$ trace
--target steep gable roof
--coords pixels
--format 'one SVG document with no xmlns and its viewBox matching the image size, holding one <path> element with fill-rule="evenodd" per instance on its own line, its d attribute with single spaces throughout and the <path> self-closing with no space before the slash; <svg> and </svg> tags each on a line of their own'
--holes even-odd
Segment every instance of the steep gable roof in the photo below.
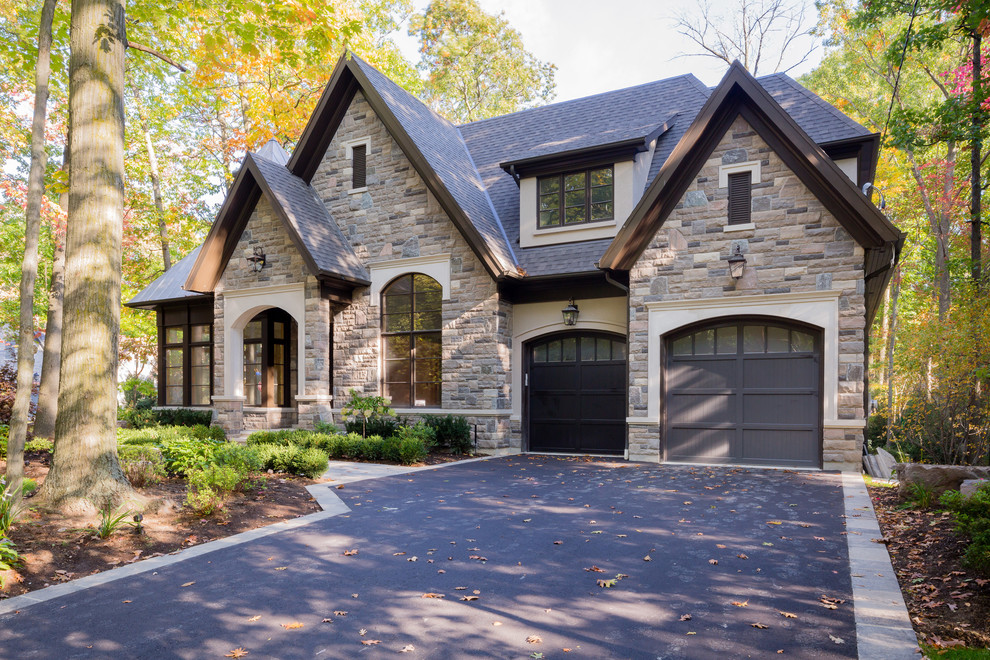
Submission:
<svg viewBox="0 0 990 660">
<path fill-rule="evenodd" d="M 245 157 L 242 166 L 186 280 L 186 290 L 206 292 L 212 291 L 232 255 L 241 234 L 258 200 L 263 194 L 283 223 L 291 239 L 303 258 L 311 274 L 351 286 L 367 286 L 370 282 L 369 276 L 313 188 L 293 174 L 283 165 L 250 152 Z"/>
<path fill-rule="evenodd" d="M 287 166 L 295 174 L 307 182 L 314 176 L 321 160 L 355 93 L 360 90 L 445 211 L 492 276 L 497 278 L 519 276 L 516 257 L 469 151 L 457 127 L 444 119 L 356 55 L 348 53 L 341 58 Z"/>
<path fill-rule="evenodd" d="M 853 187 L 838 167 L 798 124 L 737 61 L 730 68 L 662 167 L 657 176 L 599 262 L 600 268 L 626 270 L 630 268 L 662 225 L 736 116 L 743 116 L 857 241 L 866 248 L 880 248 L 900 241 L 900 231 Z"/>
</svg>

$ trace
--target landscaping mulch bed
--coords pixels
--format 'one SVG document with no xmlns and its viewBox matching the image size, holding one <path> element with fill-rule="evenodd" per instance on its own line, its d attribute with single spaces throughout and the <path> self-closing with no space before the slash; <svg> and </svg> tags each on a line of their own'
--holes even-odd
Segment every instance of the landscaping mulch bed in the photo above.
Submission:
<svg viewBox="0 0 990 660">
<path fill-rule="evenodd" d="M 178 550 L 321 510 L 305 488 L 314 480 L 286 475 L 269 475 L 262 486 L 250 492 L 233 494 L 222 514 L 205 518 L 198 516 L 184 505 L 186 486 L 184 481 L 173 479 L 137 490 L 142 495 L 159 504 L 156 510 L 143 512 L 142 533 L 137 533 L 132 526 L 123 525 L 107 539 L 99 539 L 87 526 L 94 521 L 33 510 L 12 527 L 9 534 L 24 563 L 18 570 L 5 572 L 5 586 L 0 591 L 0 600 L 158 555 L 167 554 Z M 30 456 L 25 475 L 41 484 L 48 470 L 43 456 Z"/>
<path fill-rule="evenodd" d="M 990 579 L 963 566 L 961 561 L 967 541 L 954 533 L 952 515 L 936 508 L 924 509 L 900 499 L 896 488 L 871 486 L 869 490 L 900 586 L 916 632 L 921 640 L 937 648 L 954 646 L 961 642 L 970 647 L 990 647 Z"/>
</svg>

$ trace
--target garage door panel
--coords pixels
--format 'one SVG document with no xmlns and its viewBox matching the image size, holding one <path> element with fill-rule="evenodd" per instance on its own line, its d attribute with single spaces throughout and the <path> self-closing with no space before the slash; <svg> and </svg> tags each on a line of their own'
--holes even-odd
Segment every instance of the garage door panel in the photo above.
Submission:
<svg viewBox="0 0 990 660">
<path fill-rule="evenodd" d="M 817 421 L 817 398 L 809 391 L 803 394 L 776 393 L 758 394 L 743 394 L 743 424 L 812 424 Z"/>
<path fill-rule="evenodd" d="M 680 393 L 668 397 L 668 418 L 677 422 L 693 424 L 702 423 L 720 424 L 733 422 L 735 418 L 735 396 L 731 394 L 699 394 L 695 395 Z"/>
<path fill-rule="evenodd" d="M 791 388 L 818 389 L 818 369 L 813 356 L 806 357 L 797 357 L 777 358 L 771 357 L 746 359 L 745 364 L 743 382 L 743 387 L 747 389 L 778 388 Z"/>
<path fill-rule="evenodd" d="M 698 429 L 671 428 L 668 434 L 668 460 L 694 462 L 717 462 L 720 458 L 723 462 L 733 457 L 734 430 Z"/>
<path fill-rule="evenodd" d="M 607 363 L 582 363 L 580 370 L 580 380 L 579 385 L 581 390 L 618 390 L 624 392 L 626 379 L 624 365 L 617 369 L 615 364 Z"/>
<path fill-rule="evenodd" d="M 626 401 L 624 394 L 608 394 L 584 393 L 579 396 L 582 421 L 590 421 L 609 420 L 614 421 L 625 417 Z"/>
<path fill-rule="evenodd" d="M 627 386 L 626 381 L 625 342 L 611 336 L 605 337 L 599 333 L 573 334 L 551 337 L 529 345 L 528 402 L 528 443 L 532 451 L 568 452 L 621 453 L 626 445 Z M 573 346 L 575 350 L 564 350 L 568 346 Z"/>
<path fill-rule="evenodd" d="M 814 431 L 810 430 L 744 430 L 742 453 L 750 459 L 776 462 L 785 461 L 795 464 L 800 463 L 817 464 L 817 442 L 815 442 Z"/>
<path fill-rule="evenodd" d="M 668 338 L 664 378 L 665 458 L 670 461 L 814 467 L 821 465 L 821 339 L 805 328 L 777 321 L 753 319 L 715 322 Z"/>
<path fill-rule="evenodd" d="M 667 383 L 668 391 L 702 388 L 723 389 L 734 387 L 735 382 L 735 376 L 737 368 L 734 360 L 684 360 L 676 359 L 671 362 L 667 372 Z"/>
</svg>

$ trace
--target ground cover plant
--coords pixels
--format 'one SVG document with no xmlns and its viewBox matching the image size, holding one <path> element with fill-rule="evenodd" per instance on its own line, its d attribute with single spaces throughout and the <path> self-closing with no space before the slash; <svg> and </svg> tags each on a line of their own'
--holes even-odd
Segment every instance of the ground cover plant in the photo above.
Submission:
<svg viewBox="0 0 990 660">
<path fill-rule="evenodd" d="M 989 651 L 972 650 L 990 648 L 990 576 L 969 559 L 977 532 L 988 520 L 978 515 L 986 503 L 982 498 L 973 506 L 962 505 L 958 491 L 952 491 L 940 501 L 923 493 L 914 493 L 909 500 L 900 499 L 895 488 L 872 482 L 869 490 L 898 581 L 915 630 L 929 658 L 990 658 Z M 962 516 L 950 509 L 965 511 Z"/>
</svg>

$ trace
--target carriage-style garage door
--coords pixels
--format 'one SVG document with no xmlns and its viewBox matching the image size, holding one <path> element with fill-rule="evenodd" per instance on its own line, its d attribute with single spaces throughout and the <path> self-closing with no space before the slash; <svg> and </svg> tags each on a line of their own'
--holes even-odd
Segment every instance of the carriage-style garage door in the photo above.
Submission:
<svg viewBox="0 0 990 660">
<path fill-rule="evenodd" d="M 530 451 L 620 454 L 625 450 L 626 380 L 625 341 L 613 336 L 584 333 L 541 339 L 529 346 L 528 393 L 529 445 Z"/>
<path fill-rule="evenodd" d="M 819 467 L 821 463 L 821 334 L 811 329 L 770 321 L 753 320 L 717 323 L 673 336 L 666 341 L 665 405 L 665 460 L 673 462 L 727 463 L 804 467 Z"/>
</svg>

